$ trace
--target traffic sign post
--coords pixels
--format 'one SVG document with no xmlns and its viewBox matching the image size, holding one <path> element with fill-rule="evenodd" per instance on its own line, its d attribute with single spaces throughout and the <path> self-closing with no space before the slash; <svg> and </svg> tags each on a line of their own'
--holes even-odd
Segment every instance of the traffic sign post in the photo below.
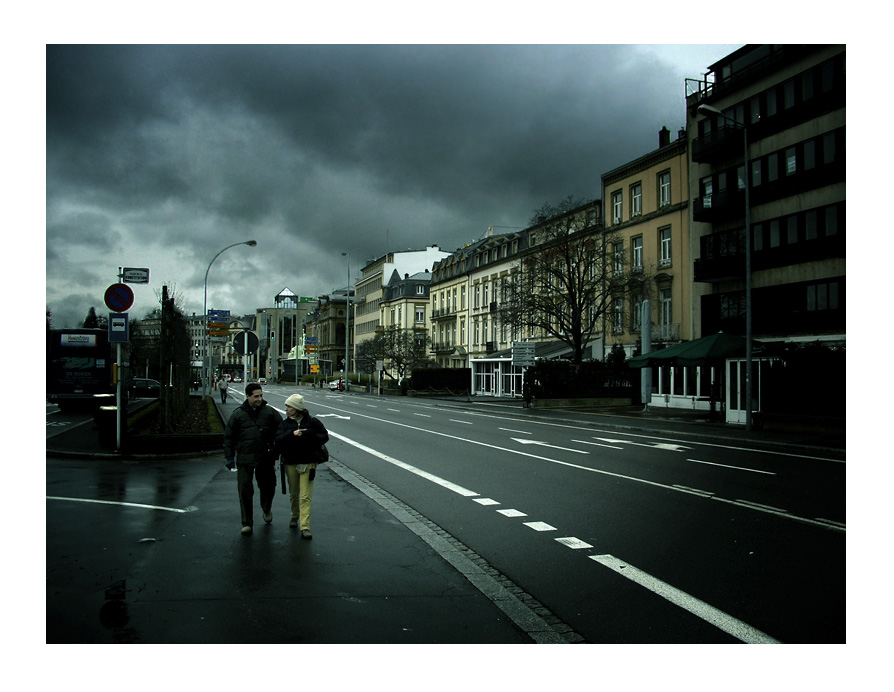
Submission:
<svg viewBox="0 0 894 692">
<path fill-rule="evenodd" d="M 512 345 L 512 366 L 529 367 L 535 364 L 535 342 L 514 342 Z"/>
<path fill-rule="evenodd" d="M 122 365 L 122 358 L 121 343 L 126 343 L 128 339 L 128 317 L 126 313 L 133 305 L 134 297 L 132 289 L 124 283 L 117 283 L 109 286 L 106 290 L 104 296 L 104 301 L 109 310 L 118 313 L 125 313 L 114 317 L 110 315 L 109 324 L 109 341 L 116 344 L 117 354 L 116 413 L 116 449 L 120 453 L 122 449 L 122 413 L 124 396 L 121 373 Z"/>
</svg>

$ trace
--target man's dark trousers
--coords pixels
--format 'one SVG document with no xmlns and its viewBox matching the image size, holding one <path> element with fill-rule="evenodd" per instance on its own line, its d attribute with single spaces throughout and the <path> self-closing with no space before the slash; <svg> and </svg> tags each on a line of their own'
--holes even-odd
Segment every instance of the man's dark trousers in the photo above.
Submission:
<svg viewBox="0 0 894 692">
<path fill-rule="evenodd" d="M 263 513 L 270 513 L 276 488 L 275 466 L 273 461 L 256 464 L 237 464 L 237 483 L 240 502 L 242 526 L 253 526 L 253 497 L 254 493 L 253 476 L 257 483 L 260 495 L 260 505 Z"/>
</svg>

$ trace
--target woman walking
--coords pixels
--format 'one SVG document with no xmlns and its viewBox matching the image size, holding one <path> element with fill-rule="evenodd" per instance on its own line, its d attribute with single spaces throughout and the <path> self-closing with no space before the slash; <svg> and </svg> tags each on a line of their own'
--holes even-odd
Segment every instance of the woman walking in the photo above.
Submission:
<svg viewBox="0 0 894 692">
<path fill-rule="evenodd" d="M 316 468 L 321 446 L 328 441 L 329 437 L 324 425 L 316 418 L 311 416 L 301 395 L 293 394 L 285 402 L 287 416 L 280 424 L 274 442 L 275 449 L 281 456 L 281 462 L 285 468 L 288 481 L 291 513 L 290 527 L 295 528 L 300 524 L 301 535 L 302 539 L 311 539 L 310 524 L 311 501 Z"/>
</svg>

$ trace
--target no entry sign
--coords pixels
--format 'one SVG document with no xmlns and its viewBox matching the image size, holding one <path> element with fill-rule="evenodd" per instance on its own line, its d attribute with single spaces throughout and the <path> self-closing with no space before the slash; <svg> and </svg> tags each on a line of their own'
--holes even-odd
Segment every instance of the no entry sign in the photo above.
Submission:
<svg viewBox="0 0 894 692">
<path fill-rule="evenodd" d="M 127 285 L 123 283 L 117 284 L 113 284 L 107 288 L 104 297 L 104 301 L 106 305 L 111 311 L 118 312 L 126 312 L 133 306 L 134 296 L 132 289 Z"/>
</svg>

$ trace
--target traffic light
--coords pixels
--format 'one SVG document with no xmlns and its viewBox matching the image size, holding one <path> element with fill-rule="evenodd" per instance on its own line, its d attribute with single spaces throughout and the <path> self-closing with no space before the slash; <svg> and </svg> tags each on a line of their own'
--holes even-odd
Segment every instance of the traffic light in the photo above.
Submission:
<svg viewBox="0 0 894 692">
<path fill-rule="evenodd" d="M 275 339 L 275 331 L 271 331 L 270 333 L 270 337 L 271 341 Z"/>
</svg>

